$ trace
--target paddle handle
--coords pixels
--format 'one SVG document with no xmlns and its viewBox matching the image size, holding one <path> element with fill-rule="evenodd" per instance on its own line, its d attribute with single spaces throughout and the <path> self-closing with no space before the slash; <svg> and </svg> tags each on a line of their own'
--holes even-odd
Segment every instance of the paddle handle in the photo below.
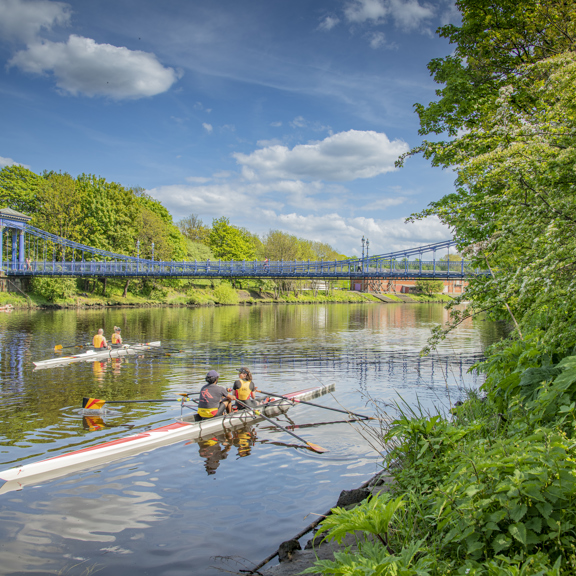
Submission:
<svg viewBox="0 0 576 576">
<path fill-rule="evenodd" d="M 333 411 L 366 419 L 372 419 L 372 417 L 355 413 L 350 411 L 343 410 L 325 406 L 307 401 L 297 399 L 293 399 L 285 396 L 270 392 L 260 390 L 261 393 L 272 396 L 292 401 L 297 403 L 301 403 L 324 409 Z"/>
</svg>

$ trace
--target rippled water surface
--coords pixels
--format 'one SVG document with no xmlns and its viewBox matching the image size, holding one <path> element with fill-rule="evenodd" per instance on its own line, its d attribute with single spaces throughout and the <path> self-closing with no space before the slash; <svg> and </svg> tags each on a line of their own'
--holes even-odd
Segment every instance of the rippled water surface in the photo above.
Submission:
<svg viewBox="0 0 576 576">
<path fill-rule="evenodd" d="M 107 412 L 101 430 L 93 430 L 78 410 L 83 396 L 117 399 L 174 398 L 177 392 L 198 391 L 209 368 L 219 370 L 222 384 L 232 384 L 241 365 L 251 367 L 257 387 L 286 393 L 322 383 L 336 383 L 335 392 L 316 401 L 368 414 L 375 411 L 369 397 L 385 403 L 402 398 L 413 405 L 417 398 L 425 407 L 447 406 L 462 394 L 462 388 L 479 386 L 480 378 L 466 371 L 490 343 L 502 336 L 498 326 L 478 320 L 464 322 L 433 358 L 419 359 L 418 352 L 424 345 L 432 327 L 447 317 L 441 305 L 367 304 L 359 305 L 237 307 L 210 309 L 137 309 L 92 311 L 16 312 L 0 316 L 0 470 L 116 438 L 171 422 L 181 412 L 177 404 L 125 404 Z M 0 496 L 0 574 L 35 573 L 122 575 L 218 574 L 216 567 L 234 569 L 215 556 L 239 556 L 258 562 L 314 519 L 309 513 L 321 513 L 334 504 L 341 490 L 356 487 L 379 469 L 379 456 L 359 433 L 358 424 L 347 423 L 336 413 L 300 404 L 279 420 L 285 425 L 297 424 L 297 434 L 330 450 L 322 456 L 295 447 L 293 438 L 263 422 L 230 435 L 195 441 L 183 441 Z M 162 344 L 185 352 L 79 364 L 34 371 L 32 361 L 54 357 L 53 346 L 87 342 L 100 326 L 109 336 L 114 325 L 120 325 L 126 342 L 162 340 Z"/>
</svg>

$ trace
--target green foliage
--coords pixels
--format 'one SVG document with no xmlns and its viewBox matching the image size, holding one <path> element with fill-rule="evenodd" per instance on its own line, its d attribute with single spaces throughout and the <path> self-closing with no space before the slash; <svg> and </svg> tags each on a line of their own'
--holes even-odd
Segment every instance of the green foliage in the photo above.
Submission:
<svg viewBox="0 0 576 576">
<path fill-rule="evenodd" d="M 220 304 L 224 304 L 229 305 L 238 304 L 239 298 L 237 291 L 232 288 L 229 284 L 223 282 L 218 286 L 214 290 L 213 294 L 215 301 Z"/>
<path fill-rule="evenodd" d="M 10 208 L 28 215 L 32 215 L 38 208 L 38 194 L 41 183 L 41 177 L 29 170 L 19 165 L 11 165 L 3 168 L 0 172 L 0 204 L 2 208 Z"/>
<path fill-rule="evenodd" d="M 213 252 L 216 258 L 229 261 L 232 260 L 238 261 L 247 260 L 253 260 L 256 255 L 254 247 L 250 237 L 245 231 L 231 225 L 228 218 L 214 219 L 209 236 L 209 245 Z"/>
<path fill-rule="evenodd" d="M 49 302 L 54 302 L 58 300 L 64 300 L 72 298 L 76 293 L 76 279 L 59 279 L 44 277 L 34 277 L 31 281 L 31 286 L 32 292 L 44 298 Z"/>
<path fill-rule="evenodd" d="M 417 279 L 415 285 L 418 288 L 425 294 L 431 296 L 434 294 L 442 293 L 444 289 L 444 282 L 441 280 L 433 280 Z"/>
<path fill-rule="evenodd" d="M 186 239 L 187 261 L 205 261 L 214 259 L 214 255 L 210 249 L 207 245 L 199 242 L 190 240 L 187 237 Z"/>
</svg>

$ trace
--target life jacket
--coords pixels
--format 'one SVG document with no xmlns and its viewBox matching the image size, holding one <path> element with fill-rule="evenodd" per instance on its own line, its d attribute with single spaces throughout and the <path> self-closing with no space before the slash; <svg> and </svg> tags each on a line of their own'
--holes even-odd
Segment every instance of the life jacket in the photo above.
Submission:
<svg viewBox="0 0 576 576">
<path fill-rule="evenodd" d="M 120 344 L 122 343 L 122 339 L 120 334 L 114 333 L 113 332 L 111 340 L 112 344 Z"/>
<path fill-rule="evenodd" d="M 94 348 L 105 348 L 105 337 L 99 334 L 98 334 L 94 336 L 93 340 L 93 344 Z"/>
<path fill-rule="evenodd" d="M 241 382 L 241 387 L 235 390 L 236 398 L 240 400 L 240 401 L 244 401 L 250 398 L 252 394 L 252 391 L 250 387 L 251 381 L 247 381 L 239 379 L 240 384 Z"/>
</svg>

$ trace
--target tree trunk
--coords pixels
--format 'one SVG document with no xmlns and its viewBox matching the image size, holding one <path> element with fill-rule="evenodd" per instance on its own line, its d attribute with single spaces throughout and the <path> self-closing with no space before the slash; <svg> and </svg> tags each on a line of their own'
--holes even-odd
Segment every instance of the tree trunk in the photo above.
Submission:
<svg viewBox="0 0 576 576">
<path fill-rule="evenodd" d="M 107 279 L 107 277 L 105 277 L 101 279 L 101 280 L 103 284 L 102 296 L 106 297 Z"/>
<path fill-rule="evenodd" d="M 96 279 L 95 279 L 93 280 L 92 281 L 92 287 L 90 291 L 90 294 L 93 294 L 95 291 L 97 283 Z"/>
<path fill-rule="evenodd" d="M 127 297 L 128 287 L 129 287 L 130 279 L 127 279 L 125 284 L 123 293 L 122 297 L 125 298 Z"/>
</svg>

